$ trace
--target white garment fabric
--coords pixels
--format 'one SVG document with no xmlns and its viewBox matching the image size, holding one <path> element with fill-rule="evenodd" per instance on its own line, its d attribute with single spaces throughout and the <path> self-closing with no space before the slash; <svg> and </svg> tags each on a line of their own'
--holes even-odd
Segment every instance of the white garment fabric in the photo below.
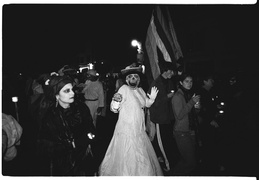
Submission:
<svg viewBox="0 0 259 180">
<path fill-rule="evenodd" d="M 6 133 L 8 138 L 7 147 L 6 153 L 3 155 L 3 159 L 6 161 L 10 161 L 14 159 L 17 155 L 17 150 L 16 146 L 19 145 L 20 145 L 20 139 L 22 135 L 23 129 L 13 116 L 2 113 L 2 131 L 5 131 Z"/>
<path fill-rule="evenodd" d="M 99 171 L 99 176 L 162 176 L 163 173 L 152 145 L 147 134 L 145 130 L 145 122 L 144 107 L 150 107 L 153 101 L 148 98 L 142 88 L 138 88 L 133 91 L 128 85 L 124 85 L 116 92 L 122 95 L 122 100 L 119 105 L 119 117 L 115 128 L 114 133 L 104 158 L 100 166 Z M 117 112 L 113 107 L 116 101 L 111 101 L 111 110 Z"/>
</svg>

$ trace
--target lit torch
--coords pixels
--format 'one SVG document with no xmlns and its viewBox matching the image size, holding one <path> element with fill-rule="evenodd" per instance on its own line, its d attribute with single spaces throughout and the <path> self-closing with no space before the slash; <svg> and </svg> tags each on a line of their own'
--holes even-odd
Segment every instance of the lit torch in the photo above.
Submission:
<svg viewBox="0 0 259 180">
<path fill-rule="evenodd" d="M 140 42 L 136 40 L 132 40 L 131 43 L 131 44 L 133 47 L 137 47 L 137 53 L 138 51 L 137 56 L 138 62 L 141 64 L 143 64 L 144 59 L 143 56 L 142 46 L 141 42 Z"/>
<path fill-rule="evenodd" d="M 138 49 L 137 50 L 140 55 L 143 51 L 142 50 L 142 45 L 139 41 L 135 40 L 132 40 L 131 44 L 133 47 L 137 47 Z"/>
</svg>

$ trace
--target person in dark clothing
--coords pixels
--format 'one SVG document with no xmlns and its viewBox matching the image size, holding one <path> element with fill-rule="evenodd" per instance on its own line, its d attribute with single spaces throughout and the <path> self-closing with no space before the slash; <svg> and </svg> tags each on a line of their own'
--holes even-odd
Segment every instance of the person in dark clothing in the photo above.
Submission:
<svg viewBox="0 0 259 180">
<path fill-rule="evenodd" d="M 151 123 L 154 123 L 153 128 L 153 134 L 154 135 L 150 134 L 153 146 L 162 165 L 164 165 L 164 170 L 170 173 L 170 169 L 172 169 L 175 164 L 177 157 L 177 150 L 173 135 L 173 125 L 174 121 L 172 107 L 170 102 L 174 94 L 175 86 L 171 79 L 174 74 L 174 68 L 172 63 L 166 63 L 161 66 L 161 74 L 151 83 L 150 87 L 156 86 L 159 91 L 156 99 L 152 106 L 149 109 L 150 113 L 150 117 Z"/>
<path fill-rule="evenodd" d="M 216 121 L 217 105 L 214 98 L 213 91 L 212 92 L 214 85 L 214 80 L 213 76 L 209 75 L 202 77 L 202 85 L 200 89 L 198 89 L 197 94 L 201 95 L 200 103 L 201 107 L 199 111 L 198 118 L 199 116 L 199 129 L 201 141 L 201 155 L 202 167 L 206 168 L 207 172 L 211 171 L 210 173 L 214 173 L 211 170 L 216 170 L 218 165 L 220 165 L 216 162 L 219 160 L 218 152 L 217 137 L 217 132 L 219 127 L 219 123 Z"/>
<path fill-rule="evenodd" d="M 93 176 L 95 173 L 97 168 L 91 151 L 91 145 L 95 138 L 95 130 L 89 108 L 83 103 L 74 99 L 74 95 L 72 83 L 73 83 L 72 79 L 64 75 L 65 76 L 57 76 L 51 77 L 49 84 L 44 93 L 44 97 L 41 102 L 41 106 L 40 111 L 45 112 L 40 114 L 39 134 L 38 135 L 37 141 L 39 153 L 44 157 L 50 161 L 50 175 L 69 176 Z"/>
</svg>

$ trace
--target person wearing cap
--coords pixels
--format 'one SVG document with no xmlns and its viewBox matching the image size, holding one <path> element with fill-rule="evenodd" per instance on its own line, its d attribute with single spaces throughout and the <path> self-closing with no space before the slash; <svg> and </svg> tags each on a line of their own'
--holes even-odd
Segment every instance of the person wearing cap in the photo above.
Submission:
<svg viewBox="0 0 259 180">
<path fill-rule="evenodd" d="M 86 80 L 82 92 L 84 95 L 85 100 L 85 104 L 89 107 L 95 127 L 96 127 L 98 114 L 99 116 L 101 112 L 104 107 L 104 96 L 104 91 L 102 83 L 98 80 L 99 77 L 96 71 L 96 70 L 91 69 L 86 72 Z"/>
<path fill-rule="evenodd" d="M 79 101 L 74 98 L 75 94 L 72 89 L 73 80 L 65 75 L 63 76 L 55 76 L 51 78 L 44 93 L 44 97 L 41 102 L 41 107 L 39 113 L 41 122 L 37 140 L 38 150 L 41 158 L 50 162 L 50 175 L 57 175 L 61 176 L 68 175 L 72 176 L 77 175 L 94 175 L 96 168 L 94 159 L 91 153 L 90 145 L 94 142 L 95 136 L 95 130 L 89 108 L 84 103 Z"/>
<path fill-rule="evenodd" d="M 142 67 L 133 65 L 127 67 L 121 71 L 126 80 L 126 84 L 122 85 L 114 95 L 111 102 L 110 107 L 111 111 L 115 113 L 119 113 L 118 120 L 113 135 L 103 160 L 99 168 L 99 175 L 104 176 L 158 176 L 163 174 L 155 152 L 145 130 L 145 108 L 151 106 L 155 99 L 158 92 L 157 87 L 152 87 L 150 94 L 146 94 L 143 89 L 139 87 L 140 79 L 142 72 Z"/>
</svg>

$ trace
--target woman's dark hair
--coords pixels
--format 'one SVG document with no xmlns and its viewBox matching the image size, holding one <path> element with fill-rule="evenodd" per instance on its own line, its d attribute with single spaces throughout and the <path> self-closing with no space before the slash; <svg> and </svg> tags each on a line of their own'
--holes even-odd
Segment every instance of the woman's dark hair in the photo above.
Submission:
<svg viewBox="0 0 259 180">
<path fill-rule="evenodd" d="M 166 71 L 171 70 L 175 71 L 176 69 L 172 62 L 171 62 L 161 61 L 163 62 L 159 62 L 159 65 L 161 74 Z"/>
<path fill-rule="evenodd" d="M 44 118 L 45 114 L 49 109 L 50 108 L 55 107 L 56 101 L 56 96 L 59 92 L 66 84 L 71 83 L 71 85 L 73 81 L 69 76 L 63 75 L 65 76 L 51 76 L 48 86 L 47 84 L 45 89 L 44 94 L 40 100 L 39 105 L 39 111 L 38 115 L 39 119 L 38 120 L 40 124 L 42 122 L 40 121 Z"/>
<path fill-rule="evenodd" d="M 52 101 L 56 101 L 55 97 L 64 86 L 69 83 L 73 84 L 73 78 L 72 80 L 69 76 L 63 75 L 65 76 L 52 76 L 50 79 L 49 84 L 46 89 L 45 95 L 48 99 Z"/>
</svg>

